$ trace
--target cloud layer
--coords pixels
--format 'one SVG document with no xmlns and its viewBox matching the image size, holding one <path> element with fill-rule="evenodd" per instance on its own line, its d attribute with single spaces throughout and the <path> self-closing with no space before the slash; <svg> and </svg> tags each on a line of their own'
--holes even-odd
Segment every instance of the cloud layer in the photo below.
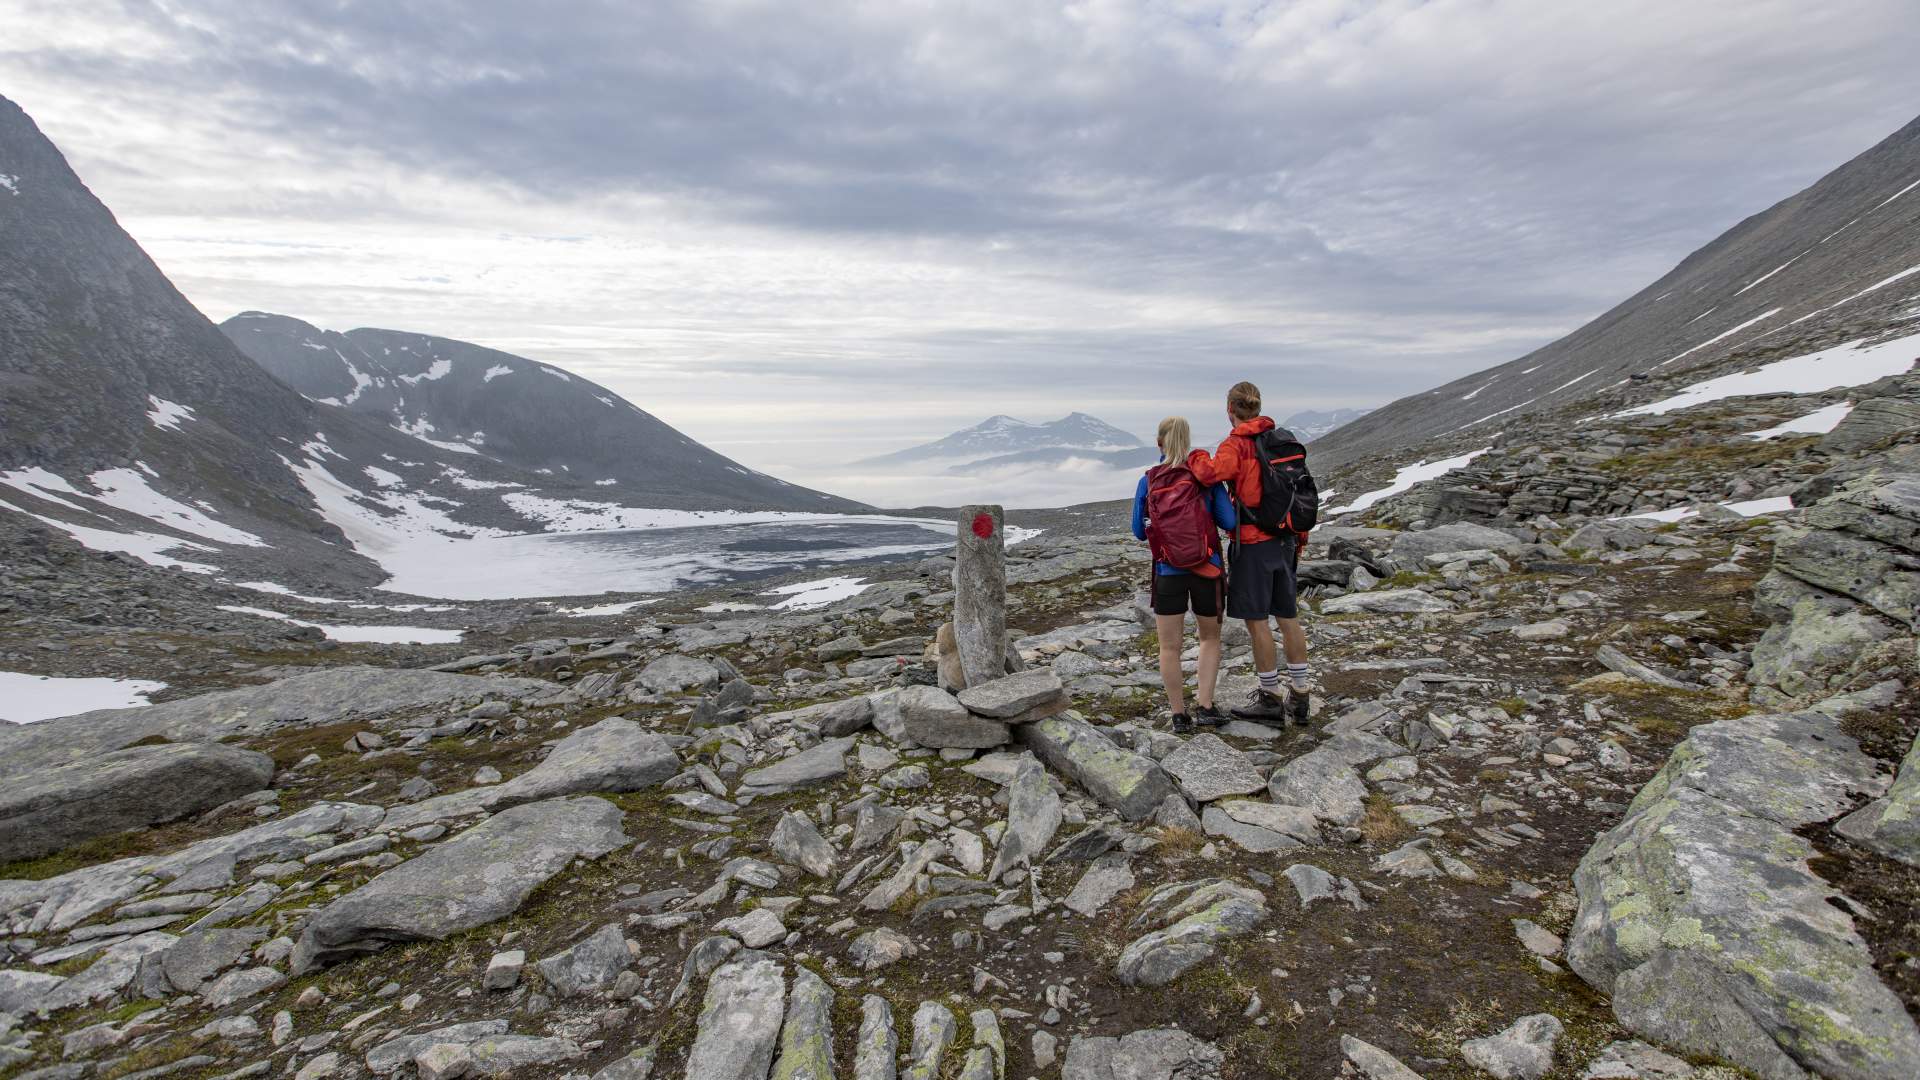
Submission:
<svg viewBox="0 0 1920 1080">
<path fill-rule="evenodd" d="M 722 0 L 526 4 L 0 0 L 0 89 L 25 105 L 191 299 L 216 319 L 250 307 L 277 310 L 333 328 L 376 325 L 453 335 L 578 369 L 751 466 L 864 495 L 837 464 L 936 436 L 994 413 L 1049 415 L 1076 408 L 1144 433 L 1169 410 L 1210 431 L 1224 385 L 1252 376 L 1279 411 L 1380 402 L 1509 358 L 1575 327 L 1731 224 L 1800 188 L 1909 120 L 1920 82 L 1911 58 L 1920 12 L 1905 0 L 1862 0 L 1817 11 L 1796 0 L 1595 0 L 1398 0 L 793 3 Z"/>
</svg>

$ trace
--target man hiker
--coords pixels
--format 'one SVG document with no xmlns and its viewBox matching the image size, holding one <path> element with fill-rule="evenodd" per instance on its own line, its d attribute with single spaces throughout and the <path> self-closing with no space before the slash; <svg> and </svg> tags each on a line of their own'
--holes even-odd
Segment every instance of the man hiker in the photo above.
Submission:
<svg viewBox="0 0 1920 1080">
<path fill-rule="evenodd" d="M 1250 382 L 1240 382 L 1227 393 L 1227 414 L 1233 430 L 1212 455 L 1196 448 L 1188 458 L 1188 467 L 1202 483 L 1228 483 L 1239 514 L 1229 560 L 1226 617 L 1246 621 L 1259 684 L 1244 704 L 1230 710 L 1235 718 L 1277 727 L 1290 718 L 1295 725 L 1308 725 L 1311 710 L 1307 640 L 1299 618 L 1296 582 L 1297 561 L 1313 522 L 1313 512 L 1304 501 L 1297 516 L 1284 503 L 1293 498 L 1309 499 L 1317 509 L 1317 495 L 1304 466 L 1304 450 L 1269 417 L 1261 415 L 1261 391 Z M 1288 692 L 1283 695 L 1276 646 L 1268 618 L 1277 618 L 1287 663 Z M 1267 492 L 1268 480 L 1303 490 Z"/>
</svg>

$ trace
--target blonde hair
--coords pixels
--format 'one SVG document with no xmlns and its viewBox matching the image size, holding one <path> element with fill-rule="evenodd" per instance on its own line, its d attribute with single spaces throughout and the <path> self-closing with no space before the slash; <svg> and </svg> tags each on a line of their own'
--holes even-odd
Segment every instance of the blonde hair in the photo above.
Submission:
<svg viewBox="0 0 1920 1080">
<path fill-rule="evenodd" d="M 1242 381 L 1231 388 L 1228 393 L 1227 402 L 1229 412 L 1238 421 L 1247 421 L 1257 417 L 1261 414 L 1262 400 L 1259 388 L 1250 382 Z"/>
<path fill-rule="evenodd" d="M 1158 427 L 1157 442 L 1163 454 L 1163 464 L 1183 464 L 1191 450 L 1191 438 L 1190 425 L 1186 418 L 1177 416 L 1164 419 Z"/>
</svg>

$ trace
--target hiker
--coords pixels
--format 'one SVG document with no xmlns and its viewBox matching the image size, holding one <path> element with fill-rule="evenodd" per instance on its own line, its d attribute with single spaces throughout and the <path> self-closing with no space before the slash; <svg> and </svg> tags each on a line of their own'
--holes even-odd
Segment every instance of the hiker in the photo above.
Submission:
<svg viewBox="0 0 1920 1080">
<path fill-rule="evenodd" d="M 1296 578 L 1298 558 L 1317 516 L 1318 492 L 1305 467 L 1305 450 L 1293 436 L 1262 414 L 1261 392 L 1254 384 L 1242 381 L 1227 392 L 1227 414 L 1232 431 L 1212 455 L 1197 449 L 1188 458 L 1189 469 L 1204 483 L 1230 486 L 1238 525 L 1230 550 L 1226 616 L 1247 623 L 1259 683 L 1244 704 L 1231 709 L 1234 718 L 1278 727 L 1290 719 L 1296 725 L 1307 726 L 1312 711 L 1306 634 L 1299 619 Z M 1283 694 L 1270 617 L 1277 619 L 1287 663 L 1287 692 Z"/>
<path fill-rule="evenodd" d="M 1235 511 L 1223 484 L 1202 484 L 1185 463 L 1191 450 L 1190 424 L 1184 417 L 1169 417 L 1159 424 L 1157 441 L 1163 460 L 1140 478 L 1133 503 L 1132 529 L 1136 538 L 1148 541 L 1154 562 L 1150 594 L 1158 639 L 1160 672 L 1172 712 L 1173 731 L 1189 733 L 1195 724 L 1215 727 L 1225 720 L 1213 702 L 1221 659 L 1221 618 L 1225 581 L 1219 534 L 1236 526 Z M 1181 667 L 1185 613 L 1193 611 L 1200 640 L 1194 710 L 1190 717 L 1184 701 L 1184 677 Z"/>
</svg>

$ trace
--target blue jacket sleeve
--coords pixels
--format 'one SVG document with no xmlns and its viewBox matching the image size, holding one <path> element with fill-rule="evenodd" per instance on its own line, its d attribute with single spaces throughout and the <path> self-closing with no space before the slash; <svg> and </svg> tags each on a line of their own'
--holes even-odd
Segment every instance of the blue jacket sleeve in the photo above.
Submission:
<svg viewBox="0 0 1920 1080">
<path fill-rule="evenodd" d="M 1209 489 L 1209 508 L 1217 526 L 1223 530 L 1232 531 L 1237 525 L 1237 514 L 1224 484 L 1214 484 Z"/>
<path fill-rule="evenodd" d="M 1133 504 L 1131 524 L 1133 535 L 1140 540 L 1146 540 L 1145 521 L 1146 500 L 1148 484 L 1147 479 L 1143 474 L 1138 483 Z"/>
</svg>

